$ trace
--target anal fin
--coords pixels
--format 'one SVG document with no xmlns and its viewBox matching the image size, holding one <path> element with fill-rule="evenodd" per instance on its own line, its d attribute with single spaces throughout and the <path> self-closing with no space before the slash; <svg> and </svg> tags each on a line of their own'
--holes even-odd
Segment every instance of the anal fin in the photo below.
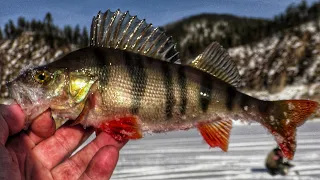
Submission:
<svg viewBox="0 0 320 180">
<path fill-rule="evenodd" d="M 225 152 L 227 152 L 228 148 L 230 133 L 232 126 L 232 120 L 226 120 L 220 119 L 222 120 L 215 121 L 212 123 L 200 123 L 197 127 L 204 139 L 210 147 L 219 147 Z"/>
<path fill-rule="evenodd" d="M 117 118 L 113 120 L 109 120 L 101 124 L 98 130 L 101 131 L 107 132 L 109 134 L 115 139 L 120 142 L 129 139 L 139 139 L 143 137 L 143 132 L 142 134 L 141 126 L 139 122 L 138 117 L 134 116 L 125 116 L 123 117 L 117 117 Z"/>
</svg>

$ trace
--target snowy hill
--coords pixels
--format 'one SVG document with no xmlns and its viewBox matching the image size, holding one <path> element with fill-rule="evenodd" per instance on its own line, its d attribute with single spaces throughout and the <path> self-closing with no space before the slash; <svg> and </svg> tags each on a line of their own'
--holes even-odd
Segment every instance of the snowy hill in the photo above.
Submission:
<svg viewBox="0 0 320 180">
<path fill-rule="evenodd" d="M 18 38 L 11 40 L 0 40 L 0 83 L 0 97 L 7 97 L 8 93 L 5 85 L 7 81 L 11 80 L 19 74 L 22 70 L 27 68 L 45 64 L 53 61 L 57 58 L 69 52 L 73 49 L 73 46 L 67 45 L 54 49 L 50 47 L 48 43 L 43 40 L 37 41 L 35 43 L 35 37 L 34 33 L 30 32 L 23 32 Z"/>
<path fill-rule="evenodd" d="M 286 85 L 299 84 L 310 84 L 320 82 L 320 18 L 319 20 L 306 23 L 294 28 L 278 33 L 259 42 L 248 45 L 240 46 L 228 49 L 230 54 L 236 62 L 240 73 L 242 77 L 242 86 L 244 89 L 257 90 L 262 90 L 267 89 L 272 93 L 281 91 Z"/>
<path fill-rule="evenodd" d="M 223 14 L 200 14 L 175 22 L 165 26 L 164 27 L 168 35 L 172 36 L 174 40 L 178 42 L 177 46 L 180 52 L 180 56 L 181 56 L 183 60 L 191 59 L 195 57 L 204 50 L 203 49 L 213 41 L 217 41 L 223 46 L 227 48 L 230 47 L 248 43 L 255 41 L 272 34 L 272 32 L 277 28 L 272 25 L 272 21 L 264 19 L 251 18 L 241 17 L 231 15 Z"/>
</svg>

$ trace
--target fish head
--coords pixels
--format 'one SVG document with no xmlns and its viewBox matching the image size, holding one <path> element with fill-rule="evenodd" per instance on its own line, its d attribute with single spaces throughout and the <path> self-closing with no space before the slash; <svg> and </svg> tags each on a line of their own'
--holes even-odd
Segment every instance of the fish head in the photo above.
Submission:
<svg viewBox="0 0 320 180">
<path fill-rule="evenodd" d="M 67 97 L 65 90 L 67 84 L 67 75 L 65 71 L 60 69 L 56 70 L 49 69 L 44 66 L 26 70 L 22 73 L 12 81 L 7 84 L 8 89 L 11 97 L 20 105 L 25 114 L 27 118 L 27 123 L 31 123 L 31 120 L 35 118 L 48 109 L 52 107 L 59 107 L 64 101 L 60 101 Z"/>
</svg>

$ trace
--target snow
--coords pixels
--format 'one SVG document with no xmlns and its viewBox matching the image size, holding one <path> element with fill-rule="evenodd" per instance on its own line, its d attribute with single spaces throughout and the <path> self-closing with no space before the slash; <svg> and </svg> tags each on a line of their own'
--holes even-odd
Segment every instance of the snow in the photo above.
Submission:
<svg viewBox="0 0 320 180">
<path fill-rule="evenodd" d="M 296 48 L 297 48 L 301 46 L 302 46 L 302 42 L 299 41 L 297 42 L 291 47 Z"/>
<path fill-rule="evenodd" d="M 297 149 L 294 160 L 292 162 L 295 166 L 290 171 L 288 176 L 272 176 L 267 173 L 264 166 L 264 161 L 269 151 L 276 146 L 274 139 L 264 128 L 257 124 L 243 126 L 234 125 L 230 138 L 229 149 L 227 153 L 223 152 L 217 148 L 209 148 L 195 129 L 187 131 L 172 132 L 164 134 L 149 135 L 142 139 L 129 141 L 125 147 L 121 150 L 118 164 L 111 179 L 116 180 L 120 179 L 141 180 L 178 179 L 195 179 L 204 180 L 208 179 L 231 180 L 254 180 L 258 179 L 265 180 L 273 179 L 290 180 L 296 179 L 303 180 L 316 180 L 320 175 L 320 131 L 320 119 L 315 119 L 307 122 L 298 129 L 297 136 Z M 96 136 L 92 135 L 85 143 L 90 141 Z M 298 171 L 300 175 L 294 173 Z"/>
<path fill-rule="evenodd" d="M 127 144 L 121 152 L 117 168 L 114 172 L 112 179 L 129 179 L 133 180 L 138 179 L 219 179 L 274 179 L 264 171 L 254 171 L 264 169 L 264 160 L 268 152 L 276 145 L 272 137 L 260 125 L 252 125 L 250 126 L 235 126 L 232 131 L 228 153 L 225 153 L 218 149 L 210 149 L 195 130 L 184 132 L 175 132 L 159 135 L 149 136 L 141 140 L 131 141 Z M 320 128 L 320 122 L 310 122 L 301 127 L 298 133 L 298 146 L 295 159 L 292 163 L 296 165 L 288 176 L 284 177 L 276 175 L 275 179 L 288 179 L 298 178 L 294 171 L 299 171 L 300 175 L 299 179 L 314 179 L 320 175 L 320 144 L 320 133 L 316 130 Z"/>
<path fill-rule="evenodd" d="M 310 96 L 319 88 L 320 84 L 315 84 L 311 85 L 298 85 L 286 86 L 281 92 L 277 93 L 271 94 L 267 91 L 250 91 L 244 92 L 250 95 L 258 98 L 262 100 L 271 100 L 296 99 L 300 99 L 304 97 L 306 95 Z"/>
<path fill-rule="evenodd" d="M 312 38 L 312 40 L 316 42 L 320 42 L 320 32 L 316 33 Z"/>
<path fill-rule="evenodd" d="M 317 70 L 319 69 L 320 65 L 320 56 L 317 56 L 315 60 L 314 59 L 313 63 L 307 71 L 307 75 L 312 76 L 314 76 Z"/>
<path fill-rule="evenodd" d="M 221 30 L 220 27 L 223 27 L 223 29 L 227 29 L 228 25 L 228 22 L 220 20 L 220 21 L 215 22 L 212 26 L 213 27 L 209 27 L 209 24 L 207 20 L 203 20 L 198 22 L 189 24 L 188 25 L 184 25 L 184 29 L 187 33 L 187 35 L 181 39 L 180 40 L 180 46 L 182 47 L 186 46 L 189 42 L 197 40 L 201 44 L 203 44 L 204 41 L 210 37 L 210 39 L 213 39 L 218 36 L 224 37 L 226 35 L 225 34 L 224 30 Z"/>
<path fill-rule="evenodd" d="M 313 33 L 317 31 L 315 22 L 309 22 L 307 23 L 306 23 L 302 26 L 300 26 L 300 30 L 304 32 L 308 31 L 306 32 L 312 32 Z"/>
<path fill-rule="evenodd" d="M 0 47 L 0 49 L 4 49 L 7 48 L 10 42 L 8 41 L 4 42 Z"/>
<path fill-rule="evenodd" d="M 257 63 L 253 60 L 252 59 L 249 63 L 249 67 L 253 69 L 254 67 L 255 69 L 255 65 Z"/>
<path fill-rule="evenodd" d="M 26 66 L 32 66 L 37 65 L 46 64 L 53 61 L 57 57 L 70 51 L 75 46 L 71 45 L 64 46 L 54 49 L 52 49 L 42 41 L 38 43 L 33 42 L 33 32 L 23 32 L 22 35 L 13 40 L 5 40 L 0 42 L 0 59 L 1 63 L 0 78 L 0 99 L 8 97 L 7 87 L 6 89 L 5 83 L 11 80 L 19 74 L 21 70 L 26 69 Z"/>
<path fill-rule="evenodd" d="M 230 48 L 228 51 L 230 55 L 236 63 L 240 74 L 242 77 L 240 88 L 246 89 L 249 88 L 259 90 L 267 89 L 271 92 L 278 92 L 285 86 L 289 84 L 291 85 L 302 84 L 310 84 L 320 80 L 319 73 L 319 61 L 320 33 L 315 31 L 316 26 L 314 22 L 308 22 L 286 32 L 279 32 L 258 42 L 253 42 L 255 43 Z"/>
</svg>

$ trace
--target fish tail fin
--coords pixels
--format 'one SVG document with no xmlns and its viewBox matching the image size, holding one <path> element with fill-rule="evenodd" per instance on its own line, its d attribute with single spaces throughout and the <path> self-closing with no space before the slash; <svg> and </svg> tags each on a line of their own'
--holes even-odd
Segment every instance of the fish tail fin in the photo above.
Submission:
<svg viewBox="0 0 320 180">
<path fill-rule="evenodd" d="M 320 105 L 317 102 L 308 100 L 282 100 L 280 101 L 272 101 L 273 105 L 268 114 L 265 118 L 264 122 L 262 122 L 274 136 L 276 141 L 281 149 L 285 157 L 292 160 L 296 149 L 296 128 L 303 124 L 307 119 L 311 115 L 316 112 Z"/>
</svg>

